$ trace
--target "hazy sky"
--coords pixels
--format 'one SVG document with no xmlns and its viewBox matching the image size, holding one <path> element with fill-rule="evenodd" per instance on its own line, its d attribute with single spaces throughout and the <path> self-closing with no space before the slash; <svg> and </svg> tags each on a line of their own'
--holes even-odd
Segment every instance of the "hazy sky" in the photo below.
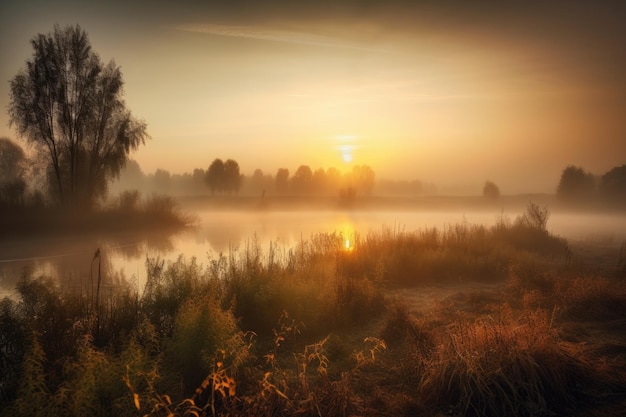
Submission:
<svg viewBox="0 0 626 417">
<path fill-rule="evenodd" d="M 125 82 L 125 101 L 135 116 L 146 121 L 152 139 L 133 155 L 147 174 L 161 167 L 175 174 L 205 168 L 216 158 L 234 158 L 248 176 L 258 167 L 273 175 L 279 167 L 287 167 L 293 173 L 298 166 L 350 168 L 350 164 L 369 164 L 380 178 L 417 179 L 437 184 L 441 190 L 480 189 L 486 179 L 496 182 L 504 193 L 553 191 L 564 167 L 573 163 L 599 175 L 626 161 L 626 7 L 617 2 L 537 1 L 516 2 L 452 1 L 425 2 L 395 1 L 148 1 L 141 2 L 37 1 L 3 2 L 0 6 L 0 136 L 17 137 L 8 124 L 9 81 L 32 55 L 31 37 L 52 31 L 54 25 L 80 24 L 89 34 L 92 46 L 105 63 L 113 58 L 121 67 Z"/>
</svg>

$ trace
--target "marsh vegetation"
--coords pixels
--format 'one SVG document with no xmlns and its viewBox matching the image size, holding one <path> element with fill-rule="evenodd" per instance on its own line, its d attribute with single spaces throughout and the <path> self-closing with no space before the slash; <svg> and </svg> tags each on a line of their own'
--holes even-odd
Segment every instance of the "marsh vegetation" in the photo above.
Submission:
<svg viewBox="0 0 626 417">
<path fill-rule="evenodd" d="M 16 288 L 17 296 L 3 299 L 0 312 L 1 364 L 0 399 L 4 415 L 168 415 L 241 416 L 456 415 L 460 416 L 619 415 L 626 402 L 626 257 L 622 250 L 611 267 L 599 267 L 546 228 L 549 212 L 533 203 L 515 220 L 502 219 L 492 226 L 461 223 L 412 231 L 386 230 L 348 237 L 338 233 L 321 233 L 302 240 L 289 251 L 271 245 L 267 250 L 252 237 L 244 248 L 200 260 L 181 255 L 174 263 L 151 257 L 146 260 L 147 285 L 140 290 L 118 276 L 116 285 L 63 288 L 46 276 L 23 276 Z M 421 292 L 432 294 L 430 305 L 417 304 L 412 296 Z"/>
<path fill-rule="evenodd" d="M 32 38 L 32 56 L 10 81 L 8 112 L 10 122 L 27 147 L 0 137 L 0 264 L 63 258 L 89 269 L 48 271 L 29 267 L 8 273 L 0 267 L 0 291 L 11 281 L 12 293 L 0 301 L 0 417 L 11 416 L 434 416 L 618 416 L 626 409 L 626 252 L 623 217 L 626 165 L 616 166 L 600 176 L 571 165 L 564 170 L 555 194 L 540 195 L 561 208 L 589 211 L 604 219 L 612 233 L 605 245 L 568 240 L 548 228 L 549 210 L 545 204 L 530 203 L 513 221 L 503 213 L 528 198 L 501 193 L 498 184 L 486 180 L 480 196 L 436 197 L 436 185 L 416 180 L 380 180 L 368 164 L 353 164 L 357 135 L 338 135 L 333 142 L 348 170 L 300 165 L 291 176 L 282 159 L 274 176 L 258 168 L 246 178 L 235 159 L 214 159 L 208 167 L 177 175 L 160 168 L 147 176 L 129 156 L 149 139 L 146 122 L 135 117 L 125 105 L 122 72 L 113 59 L 106 65 L 91 47 L 87 33 L 79 26 L 55 26 L 52 32 Z M 357 216 L 413 212 L 423 213 L 448 209 L 500 211 L 493 225 L 465 220 L 408 229 L 402 226 L 370 228 L 362 235 L 354 225 Z M 297 238 L 266 241 L 242 220 L 272 217 Z M 144 281 L 115 269 L 109 248 L 143 261 Z M 197 219 L 182 212 L 173 197 L 213 218 L 210 233 L 193 235 Z M 304 236 L 302 221 L 311 214 L 332 213 L 334 231 L 320 231 L 319 219 L 312 222 L 312 235 Z M 237 124 L 255 134 L 267 154 L 270 135 L 241 122 L 248 118 L 237 100 Z M 191 231 L 200 254 L 172 244 L 169 238 L 182 230 Z M 140 245 L 152 231 L 159 234 L 155 246 L 183 253 L 174 260 L 163 258 L 149 245 Z M 57 248 L 55 255 L 14 255 L 14 246 L 30 250 L 38 246 Z M 79 249 L 63 250 L 57 242 L 77 236 Z M 259 30 L 239 31 L 235 38 L 268 37 Z M 427 160 L 418 158 L 402 145 L 411 167 Z M 211 25 L 220 38 L 232 36 L 232 30 Z M 144 199 L 135 188 L 162 193 Z M 457 175 L 466 176 L 468 166 L 456 162 Z M 337 212 L 349 219 L 344 228 L 336 223 Z M 252 148 L 245 150 L 256 163 L 264 163 Z M 302 124 L 345 129 L 326 122 Z M 380 150 L 395 147 L 382 136 Z M 252 101 L 271 107 L 261 94 Z M 454 120 L 452 113 L 431 120 Z M 377 120 L 383 107 L 395 107 L 374 105 Z M 109 191 L 117 188 L 120 197 L 110 198 Z M 458 157 L 439 149 L 452 162 Z M 178 110 L 189 112 L 191 100 Z M 356 125 L 368 125 L 361 115 Z"/>
</svg>

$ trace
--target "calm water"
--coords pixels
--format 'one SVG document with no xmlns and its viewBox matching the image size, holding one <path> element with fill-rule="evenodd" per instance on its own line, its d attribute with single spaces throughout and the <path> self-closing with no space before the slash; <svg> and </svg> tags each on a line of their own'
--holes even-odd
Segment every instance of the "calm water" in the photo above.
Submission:
<svg viewBox="0 0 626 417">
<path fill-rule="evenodd" d="M 285 250 L 317 233 L 342 233 L 347 240 L 357 234 L 361 236 L 387 228 L 399 231 L 411 231 L 427 227 L 443 228 L 448 225 L 464 222 L 475 224 L 493 225 L 502 214 L 513 220 L 520 212 L 508 213 L 494 210 L 463 213 L 459 211 L 436 212 L 432 211 L 321 211 L 253 212 L 197 211 L 199 225 L 195 229 L 168 236 L 156 234 L 145 235 L 123 234 L 104 236 L 75 236 L 17 239 L 0 242 L 0 295 L 11 294 L 17 280 L 26 273 L 51 275 L 58 277 L 62 285 L 86 287 L 97 270 L 98 261 L 94 259 L 95 250 L 100 249 L 104 260 L 105 278 L 112 282 L 121 275 L 141 289 L 146 279 L 145 265 L 146 257 L 158 257 L 168 262 L 175 261 L 181 253 L 187 258 L 195 257 L 204 264 L 210 256 L 243 248 L 255 240 L 265 249 L 272 243 Z M 618 246 L 626 240 L 626 216 L 552 213 L 548 225 L 549 231 L 572 240 L 590 240 Z"/>
</svg>

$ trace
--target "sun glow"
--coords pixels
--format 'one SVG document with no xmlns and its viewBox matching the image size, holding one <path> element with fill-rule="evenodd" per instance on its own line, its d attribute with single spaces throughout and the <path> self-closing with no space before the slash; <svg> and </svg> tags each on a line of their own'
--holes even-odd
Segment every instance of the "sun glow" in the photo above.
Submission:
<svg viewBox="0 0 626 417">
<path fill-rule="evenodd" d="M 339 153 L 342 161 L 347 164 L 353 163 L 354 156 L 354 152 L 356 148 L 355 142 L 357 137 L 354 135 L 342 134 L 344 135 L 338 135 L 334 137 L 336 144 L 336 149 Z"/>
</svg>

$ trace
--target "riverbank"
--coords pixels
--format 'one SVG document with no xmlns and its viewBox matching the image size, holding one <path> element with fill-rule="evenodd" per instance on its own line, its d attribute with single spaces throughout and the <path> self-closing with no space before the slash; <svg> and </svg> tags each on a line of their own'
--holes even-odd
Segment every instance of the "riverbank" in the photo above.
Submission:
<svg viewBox="0 0 626 417">
<path fill-rule="evenodd" d="M 622 258 L 615 260 L 617 267 L 601 268 L 572 254 L 565 240 L 546 231 L 541 216 L 533 217 L 532 210 L 513 222 L 488 226 L 460 223 L 443 229 L 429 228 L 410 232 L 390 230 L 366 235 L 348 243 L 341 233 L 321 233 L 299 242 L 292 250 L 263 249 L 253 240 L 242 249 L 211 256 L 204 262 L 183 257 L 167 264 L 158 258 L 146 259 L 148 281 L 141 293 L 118 277 L 117 285 L 100 288 L 98 278 L 86 287 L 62 288 L 48 278 L 25 277 L 18 283 L 16 300 L 4 300 L 0 312 L 0 331 L 4 335 L 7 369 L 0 384 L 4 415 L 30 415 L 34 406 L 58 415 L 98 414 L 103 415 L 158 415 L 163 410 L 174 415 L 321 415 L 408 416 L 591 415 L 618 416 L 623 409 L 626 386 L 626 267 Z"/>
</svg>

